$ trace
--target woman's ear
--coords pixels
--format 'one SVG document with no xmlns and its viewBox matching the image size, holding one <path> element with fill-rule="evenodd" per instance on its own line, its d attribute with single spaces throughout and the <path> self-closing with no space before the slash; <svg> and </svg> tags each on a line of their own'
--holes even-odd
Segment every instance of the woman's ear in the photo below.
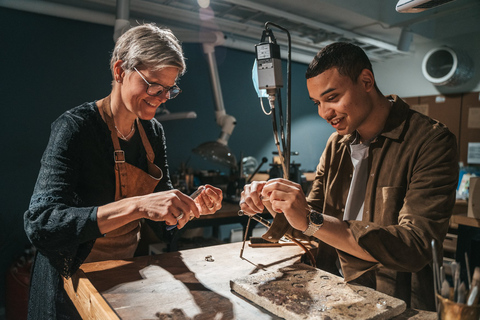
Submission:
<svg viewBox="0 0 480 320">
<path fill-rule="evenodd" d="M 114 80 L 117 82 L 122 82 L 125 74 L 125 72 L 122 67 L 123 61 L 121 60 L 117 60 L 114 64 L 113 68 L 113 72 Z"/>
<path fill-rule="evenodd" d="M 375 79 L 373 74 L 372 71 L 371 71 L 367 69 L 363 69 L 359 77 L 359 80 L 362 84 L 367 92 L 372 91 L 370 90 L 375 89 Z"/>
</svg>

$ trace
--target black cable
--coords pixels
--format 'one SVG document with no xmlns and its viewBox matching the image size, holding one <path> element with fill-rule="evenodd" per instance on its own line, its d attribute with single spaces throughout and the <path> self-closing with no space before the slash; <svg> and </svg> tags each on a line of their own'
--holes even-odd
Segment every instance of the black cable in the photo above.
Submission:
<svg viewBox="0 0 480 320">
<path fill-rule="evenodd" d="M 284 174 L 284 178 L 287 179 L 289 178 L 288 173 L 289 175 L 288 168 L 285 161 L 284 156 L 281 149 L 279 140 L 278 136 L 277 125 L 276 114 L 275 110 L 276 108 L 274 107 L 275 101 L 273 101 L 273 105 L 270 105 L 271 111 L 274 140 L 275 140 L 275 144 L 277 148 L 282 166 L 282 170 Z M 272 103 L 272 100 L 271 102 L 269 98 L 269 102 Z M 284 144 L 283 142 L 282 140 L 282 144 Z"/>
<path fill-rule="evenodd" d="M 289 31 L 285 28 L 279 25 L 272 22 L 266 22 L 264 35 L 270 33 L 273 40 L 273 34 L 268 27 L 270 25 L 274 26 L 286 32 L 288 40 L 288 47 L 287 70 L 287 101 L 286 124 L 286 129 L 287 133 L 286 138 L 286 145 L 285 143 L 283 138 L 282 138 L 282 144 L 284 145 L 284 160 L 286 164 L 284 167 L 286 168 L 287 172 L 284 172 L 284 176 L 289 179 L 290 160 L 291 140 L 291 37 Z M 283 137 L 283 125 L 282 127 L 282 136 Z"/>
<path fill-rule="evenodd" d="M 286 149 L 286 148 L 284 128 L 283 109 L 282 105 L 281 94 L 281 89 L 277 89 L 277 97 L 279 113 L 280 131 L 282 146 L 282 150 L 284 150 L 284 154 Z"/>
<path fill-rule="evenodd" d="M 281 163 L 285 179 L 289 178 L 288 166 L 286 164 L 284 156 L 284 152 L 282 152 L 282 149 L 285 150 L 285 143 L 283 126 L 283 122 L 282 107 L 279 103 L 280 120 L 281 140 L 281 146 L 278 132 L 278 128 L 275 104 L 277 98 L 281 100 L 280 89 L 276 87 L 274 95 L 269 95 L 270 113 L 272 121 L 272 126 L 275 144 L 277 148 Z M 270 44 L 271 43 L 276 44 L 276 40 L 272 30 L 266 26 L 262 34 L 261 42 L 265 42 L 267 37 Z"/>
</svg>

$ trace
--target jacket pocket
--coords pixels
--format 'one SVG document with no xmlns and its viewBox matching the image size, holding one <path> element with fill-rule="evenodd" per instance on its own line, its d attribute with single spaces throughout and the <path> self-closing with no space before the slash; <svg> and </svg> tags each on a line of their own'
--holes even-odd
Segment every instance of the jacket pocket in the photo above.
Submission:
<svg viewBox="0 0 480 320">
<path fill-rule="evenodd" d="M 394 225 L 398 224 L 398 219 L 399 213 L 403 205 L 405 196 L 405 187 L 377 187 L 376 212 L 376 221 L 383 225 Z"/>
</svg>

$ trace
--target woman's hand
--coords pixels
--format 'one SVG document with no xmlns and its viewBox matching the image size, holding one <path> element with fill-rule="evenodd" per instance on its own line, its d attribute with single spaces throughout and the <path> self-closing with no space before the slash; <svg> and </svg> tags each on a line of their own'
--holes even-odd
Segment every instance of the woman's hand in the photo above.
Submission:
<svg viewBox="0 0 480 320">
<path fill-rule="evenodd" d="M 172 190 L 154 193 L 146 196 L 141 201 L 145 218 L 156 221 L 165 221 L 167 225 L 176 225 L 180 229 L 193 217 L 199 218 L 201 214 L 212 214 L 222 207 L 221 203 L 223 198 L 221 189 L 209 185 L 205 185 L 204 190 L 194 199 L 177 190 Z"/>
<path fill-rule="evenodd" d="M 176 225 L 180 229 L 190 220 L 192 216 L 197 218 L 202 214 L 212 214 L 221 208 L 222 196 L 222 190 L 206 184 L 204 191 L 194 200 L 177 189 L 153 193 L 147 195 L 127 198 L 99 207 L 97 211 L 97 221 L 100 232 L 105 234 L 122 226 L 132 221 L 143 218 L 155 221 L 164 221 L 168 225 Z"/>
<path fill-rule="evenodd" d="M 168 225 L 178 225 L 179 229 L 188 222 L 190 215 L 199 216 L 199 211 L 194 201 L 188 196 L 177 190 L 170 190 L 166 191 L 153 193 L 142 196 L 130 197 L 98 207 L 97 212 L 97 221 L 100 232 L 105 234 L 118 228 L 132 221 L 144 218 L 156 221 L 164 221 Z"/>
<path fill-rule="evenodd" d="M 199 210 L 195 202 L 187 195 L 178 190 L 174 189 L 172 190 L 158 192 L 139 197 L 136 197 L 138 202 L 137 204 L 138 210 L 142 213 L 142 217 L 148 219 L 155 221 L 164 221 L 168 225 L 176 225 L 180 229 L 190 220 L 190 216 L 198 217 L 200 214 Z"/>
<path fill-rule="evenodd" d="M 194 199 L 194 201 L 199 211 L 199 215 L 203 215 L 212 214 L 219 210 L 222 206 L 222 202 L 223 198 L 222 190 L 213 186 L 209 185 L 205 185 L 205 189 L 201 192 L 199 196 Z M 196 218 L 200 217 L 195 215 Z"/>
</svg>

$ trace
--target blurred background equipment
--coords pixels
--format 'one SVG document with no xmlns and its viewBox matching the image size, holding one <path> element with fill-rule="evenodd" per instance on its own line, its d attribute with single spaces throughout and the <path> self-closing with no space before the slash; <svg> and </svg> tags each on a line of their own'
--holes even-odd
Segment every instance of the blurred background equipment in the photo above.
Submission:
<svg viewBox="0 0 480 320">
<path fill-rule="evenodd" d="M 472 78 L 474 73 L 473 63 L 469 56 L 461 50 L 449 48 L 449 47 L 445 46 L 431 49 L 425 56 L 422 63 L 422 73 L 427 80 L 436 86 L 446 86 L 453 87 L 463 84 Z"/>
<path fill-rule="evenodd" d="M 400 51 L 407 52 L 410 50 L 410 46 L 413 40 L 413 33 L 410 27 L 404 27 L 401 32 L 399 40 L 397 45 L 397 49 Z"/>
<path fill-rule="evenodd" d="M 396 11 L 402 13 L 415 13 L 424 11 L 433 8 L 443 5 L 450 2 L 455 0 L 399 0 L 396 6 Z"/>
<path fill-rule="evenodd" d="M 181 112 L 171 112 L 164 106 L 166 105 L 163 105 L 157 109 L 155 117 L 159 122 L 174 120 L 189 119 L 193 119 L 197 118 L 197 115 L 195 111 Z"/>
<path fill-rule="evenodd" d="M 248 156 L 244 158 L 242 154 L 238 170 L 232 170 L 230 175 L 230 179 L 226 190 L 225 199 L 231 202 L 236 203 L 240 200 L 240 196 L 246 181 L 250 182 L 253 177 L 258 171 L 265 161 L 269 160 L 263 161 L 258 166 L 258 161 L 254 157 Z"/>
<path fill-rule="evenodd" d="M 23 253 L 12 262 L 6 274 L 6 305 L 5 320 L 20 320 L 27 319 L 28 302 L 31 270 L 33 263 L 35 252 L 34 246 L 30 246 L 25 249 Z"/>
<path fill-rule="evenodd" d="M 261 163 L 257 165 L 253 172 L 250 172 L 251 169 L 252 168 L 247 165 L 247 169 L 244 169 L 245 174 L 249 176 L 247 182 L 248 183 L 250 183 L 253 179 L 254 177 L 259 171 L 263 165 L 264 163 L 268 162 L 268 159 L 265 157 L 263 157 Z M 256 160 L 255 161 L 256 163 Z"/>
<path fill-rule="evenodd" d="M 289 171 L 289 180 L 297 183 L 301 185 L 303 190 L 306 195 L 309 188 L 309 183 L 308 185 L 306 177 L 300 168 L 302 164 L 298 163 L 295 163 L 295 161 L 291 161 Z M 280 160 L 278 156 L 278 152 L 271 152 L 274 156 L 271 164 L 270 165 L 271 167 L 269 171 L 269 179 L 279 178 L 282 177 L 282 169 L 280 164 Z M 299 152 L 291 152 L 291 156 L 298 156 Z"/>
<path fill-rule="evenodd" d="M 480 177 L 472 177 L 470 178 L 469 189 L 469 196 L 468 207 L 467 216 L 474 218 L 480 219 Z"/>
<path fill-rule="evenodd" d="M 273 132 L 283 174 L 283 178 L 289 179 L 291 140 L 291 40 L 289 31 L 281 26 L 272 22 L 266 22 L 264 30 L 259 44 L 255 45 L 257 72 L 253 72 L 252 78 L 258 77 L 253 79 L 254 85 L 258 85 L 258 90 L 266 90 L 270 107 L 270 111 L 266 112 L 263 106 L 263 97 L 260 96 L 260 100 L 262 109 L 266 115 L 270 115 L 272 120 Z M 280 48 L 274 35 L 269 26 L 273 26 L 283 31 L 287 34 L 288 40 L 287 77 L 287 89 L 286 118 L 284 121 L 281 99 L 281 89 L 283 86 Z M 278 117 L 277 114 L 276 103 L 278 106 Z"/>
<path fill-rule="evenodd" d="M 235 155 L 230 150 L 228 146 L 228 141 L 236 125 L 236 119 L 232 116 L 227 114 L 225 110 L 221 87 L 219 78 L 217 65 L 215 57 L 215 46 L 222 44 L 223 34 L 218 33 L 217 43 L 206 43 L 203 44 L 204 53 L 207 54 L 210 76 L 214 93 L 216 123 L 222 128 L 220 136 L 216 141 L 210 141 L 202 144 L 193 149 L 194 153 L 204 158 L 228 167 L 233 168 L 237 168 L 237 163 Z"/>
</svg>

